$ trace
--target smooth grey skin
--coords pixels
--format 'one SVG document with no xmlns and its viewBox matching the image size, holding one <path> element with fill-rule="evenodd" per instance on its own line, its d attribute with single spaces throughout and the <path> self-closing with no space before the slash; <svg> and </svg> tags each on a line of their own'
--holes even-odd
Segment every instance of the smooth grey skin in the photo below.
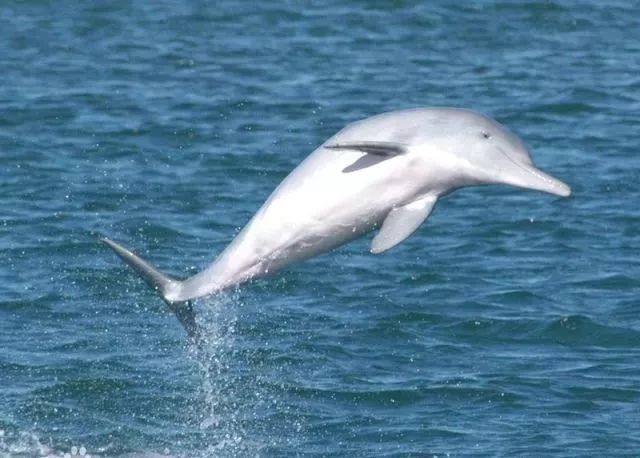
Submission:
<svg viewBox="0 0 640 458">
<path fill-rule="evenodd" d="M 386 113 L 349 124 L 319 147 L 284 179 L 245 227 L 212 264 L 203 271 L 183 281 L 166 276 L 122 246 L 108 239 L 103 241 L 145 279 L 164 299 L 191 336 L 197 334 L 191 300 L 211 295 L 333 249 L 380 227 L 372 242 L 371 253 L 380 253 L 393 247 L 411 235 L 429 215 L 438 199 L 462 187 L 491 184 L 505 184 L 566 197 L 572 192 L 567 185 L 536 168 L 525 145 L 516 135 L 494 120 L 471 110 L 456 108 L 419 108 Z"/>
</svg>

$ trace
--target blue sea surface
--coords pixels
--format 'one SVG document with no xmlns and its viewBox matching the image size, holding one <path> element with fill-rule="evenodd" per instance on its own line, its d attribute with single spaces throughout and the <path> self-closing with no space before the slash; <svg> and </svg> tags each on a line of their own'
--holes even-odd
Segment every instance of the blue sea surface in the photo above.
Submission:
<svg viewBox="0 0 640 458">
<path fill-rule="evenodd" d="M 640 13 L 633 1 L 489 0 L 470 2 L 365 1 L 345 2 L 128 1 L 90 2 L 31 0 L 0 5 L 0 457 L 88 456 L 97 457 L 217 457 L 246 456 L 399 457 L 640 456 Z M 318 145 L 349 122 L 386 111 L 419 106 L 460 106 L 487 113 L 520 134 L 539 166 L 573 187 L 568 199 L 501 186 L 465 188 L 444 199 L 416 234 L 383 256 L 368 253 L 371 236 L 198 305 L 199 319 L 207 330 L 205 348 L 198 352 L 162 301 L 98 239 L 105 235 L 124 243 L 167 273 L 186 277 L 205 267 L 234 237 L 283 178 Z"/>
</svg>

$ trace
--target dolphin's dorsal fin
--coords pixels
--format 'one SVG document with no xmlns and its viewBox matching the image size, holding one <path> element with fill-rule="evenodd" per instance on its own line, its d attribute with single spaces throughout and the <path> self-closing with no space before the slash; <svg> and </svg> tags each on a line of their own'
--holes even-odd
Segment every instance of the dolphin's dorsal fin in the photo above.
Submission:
<svg viewBox="0 0 640 458">
<path fill-rule="evenodd" d="M 425 195 L 402 206 L 392 209 L 384 220 L 382 225 L 379 231 L 372 241 L 371 252 L 375 254 L 381 253 L 397 245 L 414 233 L 417 229 L 427 218 L 435 205 L 438 196 L 432 195 Z"/>
<path fill-rule="evenodd" d="M 406 145 L 394 142 L 380 142 L 372 141 L 370 142 L 336 143 L 337 144 L 326 145 L 325 148 L 330 149 L 335 149 L 354 150 L 378 156 L 390 157 L 404 154 L 408 151 Z"/>
</svg>

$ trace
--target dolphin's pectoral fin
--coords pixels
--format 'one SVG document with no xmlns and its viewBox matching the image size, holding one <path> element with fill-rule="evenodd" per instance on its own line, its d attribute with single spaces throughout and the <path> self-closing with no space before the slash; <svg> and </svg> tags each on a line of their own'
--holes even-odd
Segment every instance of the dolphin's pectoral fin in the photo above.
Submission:
<svg viewBox="0 0 640 458">
<path fill-rule="evenodd" d="M 400 143 L 390 142 L 355 142 L 353 143 L 340 143 L 324 146 L 328 149 L 345 150 L 354 150 L 378 156 L 390 157 L 404 154 L 408 151 L 406 145 Z"/>
<path fill-rule="evenodd" d="M 414 233 L 417 229 L 427 218 L 435 205 L 438 196 L 430 195 L 426 195 L 403 206 L 392 209 L 385 219 L 379 231 L 372 241 L 371 252 L 375 254 L 381 253 L 397 245 Z"/>
</svg>

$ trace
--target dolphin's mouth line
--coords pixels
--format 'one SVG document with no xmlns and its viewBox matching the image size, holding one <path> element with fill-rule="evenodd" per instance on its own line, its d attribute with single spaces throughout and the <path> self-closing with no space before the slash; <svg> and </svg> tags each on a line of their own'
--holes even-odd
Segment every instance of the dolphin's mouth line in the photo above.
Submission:
<svg viewBox="0 0 640 458">
<path fill-rule="evenodd" d="M 511 162 L 522 170 L 531 174 L 542 180 L 547 183 L 555 186 L 557 184 L 552 180 L 547 177 L 537 172 L 537 170 L 533 167 L 528 168 L 519 163 L 510 157 L 501 147 L 497 147 L 498 150 Z"/>
<path fill-rule="evenodd" d="M 525 176 L 514 177 L 517 181 L 507 180 L 508 176 L 504 178 L 506 180 L 505 183 L 510 184 L 528 189 L 533 189 L 563 197 L 568 197 L 571 193 L 571 188 L 563 182 L 539 169 L 531 162 L 530 164 L 524 164 L 510 157 L 502 147 L 497 147 L 497 150 L 502 154 L 513 164 L 522 171 L 526 172 Z M 530 177 L 529 180 L 534 179 L 538 181 L 536 183 L 532 181 L 527 183 L 526 174 Z"/>
</svg>

